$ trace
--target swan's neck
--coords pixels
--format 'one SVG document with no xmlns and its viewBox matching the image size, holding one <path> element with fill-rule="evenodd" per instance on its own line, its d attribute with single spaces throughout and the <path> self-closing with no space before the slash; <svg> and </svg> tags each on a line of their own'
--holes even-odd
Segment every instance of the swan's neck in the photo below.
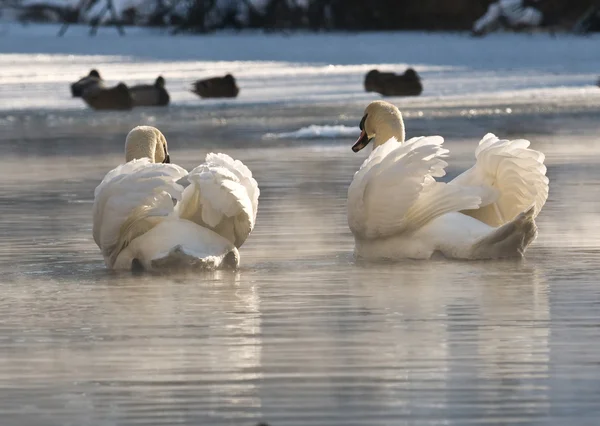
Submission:
<svg viewBox="0 0 600 426">
<path fill-rule="evenodd" d="M 155 138 L 141 139 L 143 138 L 133 138 L 133 140 L 128 140 L 126 144 L 126 162 L 133 161 L 131 160 L 147 157 L 153 162 L 158 162 L 156 156 L 157 142 Z"/>
<path fill-rule="evenodd" d="M 405 140 L 405 131 L 404 124 L 401 117 L 397 120 L 390 120 L 380 123 L 378 122 L 376 135 L 374 140 L 373 149 L 382 144 L 383 144 L 392 138 L 396 138 L 399 143 L 403 143 Z"/>
</svg>

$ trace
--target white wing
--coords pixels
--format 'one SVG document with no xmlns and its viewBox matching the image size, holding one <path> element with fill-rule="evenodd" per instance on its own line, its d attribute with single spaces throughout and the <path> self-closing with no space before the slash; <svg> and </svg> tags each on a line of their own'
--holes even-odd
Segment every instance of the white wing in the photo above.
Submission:
<svg viewBox="0 0 600 426">
<path fill-rule="evenodd" d="M 135 238 L 148 231 L 173 211 L 174 207 L 173 199 L 180 199 L 183 188 L 175 182 L 187 174 L 185 170 L 173 164 L 156 164 L 150 163 L 149 159 L 145 158 L 126 163 L 109 172 L 95 190 L 95 198 L 93 210 L 93 232 L 94 240 L 103 253 L 107 266 L 112 267 L 119 253 Z"/>
<path fill-rule="evenodd" d="M 480 142 L 476 152 L 476 164 L 453 180 L 450 185 L 477 187 L 483 192 L 482 207 L 476 210 L 471 210 L 463 212 L 491 226 L 500 226 L 514 219 L 517 215 L 533 206 L 534 210 L 534 218 L 538 215 L 548 197 L 548 180 L 544 163 L 544 154 L 528 148 L 531 142 L 524 140 L 499 140 L 495 135 L 488 133 Z"/>
<path fill-rule="evenodd" d="M 436 182 L 434 178 L 444 176 L 447 163 L 441 159 L 448 151 L 442 148 L 443 138 L 438 136 L 414 138 L 400 145 L 395 138 L 376 148 L 366 160 L 355 175 L 348 192 L 348 219 L 350 227 L 355 236 L 367 239 L 389 236 L 418 229 L 431 220 L 443 214 L 478 207 L 481 201 L 478 190 L 471 190 Z"/>
<path fill-rule="evenodd" d="M 259 188 L 251 172 L 243 163 L 224 154 L 211 154 L 206 155 L 205 163 L 197 167 L 189 173 L 187 178 L 191 184 L 184 191 L 182 200 L 176 207 L 179 217 L 195 222 L 199 225 L 213 230 L 230 241 L 238 248 L 242 245 L 254 227 L 258 206 Z"/>
</svg>

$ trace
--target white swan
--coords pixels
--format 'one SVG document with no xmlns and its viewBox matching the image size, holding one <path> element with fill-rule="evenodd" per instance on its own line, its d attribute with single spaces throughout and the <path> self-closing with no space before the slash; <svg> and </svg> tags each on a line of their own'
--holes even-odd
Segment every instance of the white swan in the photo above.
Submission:
<svg viewBox="0 0 600 426">
<path fill-rule="evenodd" d="M 521 256 L 538 233 L 534 220 L 545 203 L 548 195 L 548 182 L 543 154 L 528 148 L 528 140 L 500 140 L 492 134 L 486 134 L 476 150 L 476 164 L 449 183 L 436 182 L 435 178 L 443 176 L 447 165 L 442 159 L 448 151 L 442 148 L 443 138 L 438 136 L 413 138 L 405 142 L 404 125 L 400 111 L 392 104 L 376 100 L 368 106 L 360 124 L 361 135 L 352 149 L 357 152 L 373 140 L 373 150 L 355 175 L 348 191 L 348 224 L 355 238 L 355 256 L 368 259 L 429 259 L 436 251 L 448 258 L 469 259 L 489 259 Z"/>
<path fill-rule="evenodd" d="M 204 162 L 189 173 L 181 167 L 170 163 L 166 139 L 158 129 L 148 126 L 138 126 L 128 134 L 125 145 L 126 163 L 109 172 L 95 190 L 93 213 L 93 236 L 104 257 L 107 267 L 118 270 L 171 270 L 187 267 L 202 269 L 233 268 L 239 266 L 239 249 L 254 227 L 258 205 L 259 189 L 251 172 L 243 163 L 223 154 L 208 153 Z"/>
</svg>

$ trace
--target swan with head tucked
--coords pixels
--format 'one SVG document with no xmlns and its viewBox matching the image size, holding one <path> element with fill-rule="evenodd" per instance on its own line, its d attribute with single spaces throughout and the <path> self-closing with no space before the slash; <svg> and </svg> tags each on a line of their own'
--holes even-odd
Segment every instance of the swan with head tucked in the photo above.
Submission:
<svg viewBox="0 0 600 426">
<path fill-rule="evenodd" d="M 239 264 L 239 249 L 254 227 L 258 206 L 259 188 L 251 172 L 243 163 L 223 154 L 208 153 L 204 162 L 190 172 L 170 162 L 166 138 L 158 129 L 148 126 L 137 126 L 127 135 L 125 146 L 126 162 L 108 173 L 95 190 L 93 213 L 93 237 L 103 254 L 107 267 L 117 270 L 134 270 L 167 271 L 181 269 L 207 269 L 236 268 Z"/>
<path fill-rule="evenodd" d="M 475 152 L 475 165 L 448 183 L 439 182 L 434 179 L 444 176 L 447 163 L 442 159 L 449 151 L 442 148 L 443 138 L 439 136 L 417 137 L 405 141 L 405 129 L 401 114 L 397 107 L 384 101 L 374 101 L 367 107 L 360 124 L 361 136 L 352 148 L 356 153 L 369 143 L 373 143 L 373 150 L 355 175 L 348 191 L 348 224 L 355 238 L 355 257 L 369 259 L 428 259 L 438 252 L 448 258 L 465 259 L 487 259 L 521 257 L 537 235 L 535 220 L 548 197 L 548 181 L 543 153 L 528 148 L 531 142 L 525 140 L 500 140 L 492 134 L 485 135 Z"/>
</svg>

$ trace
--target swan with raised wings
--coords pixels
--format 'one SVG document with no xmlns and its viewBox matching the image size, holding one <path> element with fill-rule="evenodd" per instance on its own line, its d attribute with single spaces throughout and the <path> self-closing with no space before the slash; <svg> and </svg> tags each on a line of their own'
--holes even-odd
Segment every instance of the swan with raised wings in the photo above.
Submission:
<svg viewBox="0 0 600 426">
<path fill-rule="evenodd" d="M 259 188 L 251 172 L 243 163 L 223 154 L 208 153 L 204 162 L 190 172 L 170 162 L 166 138 L 158 129 L 150 126 L 137 126 L 127 135 L 125 146 L 126 162 L 108 173 L 95 190 L 93 213 L 93 236 L 104 257 L 107 267 L 117 270 L 156 270 L 237 268 L 240 260 L 238 249 L 245 241 L 254 227 L 258 206 Z"/>
<path fill-rule="evenodd" d="M 352 148 L 355 153 L 371 142 L 374 149 L 355 175 L 348 191 L 348 222 L 355 239 L 355 257 L 369 259 L 428 259 L 438 252 L 448 258 L 465 259 L 488 259 L 521 257 L 537 235 L 535 219 L 548 198 L 548 181 L 543 153 L 529 149 L 530 142 L 526 140 L 500 140 L 493 134 L 485 135 L 475 152 L 476 164 L 447 184 L 435 179 L 444 176 L 447 163 L 442 159 L 449 151 L 442 148 L 443 138 L 439 136 L 418 137 L 405 141 L 405 129 L 401 113 L 395 105 L 382 101 L 374 101 L 366 109 L 360 125 L 361 135 Z"/>
</svg>

